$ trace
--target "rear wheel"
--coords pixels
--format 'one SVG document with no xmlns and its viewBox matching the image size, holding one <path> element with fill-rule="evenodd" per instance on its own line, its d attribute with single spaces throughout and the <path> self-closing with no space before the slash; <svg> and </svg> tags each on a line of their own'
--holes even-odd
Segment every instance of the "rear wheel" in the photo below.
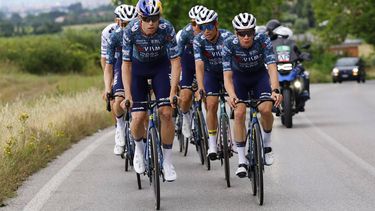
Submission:
<svg viewBox="0 0 375 211">
<path fill-rule="evenodd" d="M 200 121 L 199 117 L 198 112 L 197 112 L 193 114 L 193 121 L 194 127 L 193 132 L 193 136 L 196 148 L 196 149 L 198 153 L 201 164 L 204 165 L 204 161 L 205 161 L 204 157 L 203 148 L 203 140 L 202 136 L 203 136 L 200 125 Z"/>
<path fill-rule="evenodd" d="M 284 98 L 282 103 L 283 105 L 283 112 L 282 117 L 284 122 L 283 124 L 288 128 L 292 128 L 293 124 L 292 119 L 293 115 L 292 96 L 291 90 L 287 88 L 288 89 L 283 89 L 282 95 L 283 93 L 283 98 Z"/>
<path fill-rule="evenodd" d="M 185 142 L 184 147 L 185 145 L 184 150 L 184 156 L 187 156 L 188 149 L 189 143 L 189 138 L 185 138 Z"/>
<path fill-rule="evenodd" d="M 219 138 L 223 141 L 221 141 L 223 153 L 224 164 L 225 178 L 227 183 L 227 187 L 230 187 L 230 172 L 229 155 L 228 140 L 229 126 L 229 120 L 227 117 L 223 116 L 221 119 L 221 121 L 220 125 L 221 125 L 220 130 L 221 138 Z"/>
<path fill-rule="evenodd" d="M 152 180 L 155 198 L 155 209 L 159 210 L 160 208 L 160 168 L 158 154 L 158 143 L 157 145 L 158 139 L 157 134 L 155 128 L 151 128 L 150 132 L 151 134 L 151 141 L 152 147 L 151 151 L 152 165 Z"/>
</svg>

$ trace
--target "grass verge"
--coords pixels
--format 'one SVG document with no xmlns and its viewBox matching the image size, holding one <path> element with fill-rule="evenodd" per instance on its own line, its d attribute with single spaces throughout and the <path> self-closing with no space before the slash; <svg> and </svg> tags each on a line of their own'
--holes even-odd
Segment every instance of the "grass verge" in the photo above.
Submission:
<svg viewBox="0 0 375 211">
<path fill-rule="evenodd" d="M 91 89 L 88 91 L 69 96 L 41 97 L 31 105 L 22 101 L 18 101 L 11 104 L 8 104 L 0 109 L 0 120 L 1 124 L 0 129 L 0 168 L 0 207 L 5 199 L 14 196 L 17 189 L 27 177 L 41 168 L 45 167 L 47 163 L 63 152 L 74 143 L 84 137 L 110 125 L 112 121 L 107 112 L 104 112 L 103 102 L 100 98 L 100 91 Z"/>
</svg>

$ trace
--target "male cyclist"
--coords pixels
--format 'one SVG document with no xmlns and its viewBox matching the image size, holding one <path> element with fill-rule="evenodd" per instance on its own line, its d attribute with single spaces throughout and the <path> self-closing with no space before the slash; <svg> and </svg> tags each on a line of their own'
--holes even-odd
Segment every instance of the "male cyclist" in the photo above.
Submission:
<svg viewBox="0 0 375 211">
<path fill-rule="evenodd" d="M 145 132 L 144 122 L 147 117 L 147 105 L 143 102 L 147 101 L 148 79 L 152 79 L 152 86 L 157 100 L 170 100 L 170 102 L 158 103 L 161 126 L 161 136 L 163 148 L 164 162 L 163 161 L 164 176 L 167 181 L 174 181 L 177 177 L 172 161 L 172 145 L 174 137 L 174 125 L 172 115 L 171 101 L 176 94 L 181 68 L 180 60 L 177 43 L 175 37 L 175 31 L 171 23 L 161 17 L 162 7 L 160 0 L 139 0 L 137 5 L 138 19 L 130 23 L 125 30 L 123 38 L 123 62 L 122 67 L 125 92 L 125 98 L 131 102 L 132 106 L 132 113 L 131 132 L 136 144 L 134 159 L 134 168 L 137 173 L 142 173 L 145 171 L 144 154 L 144 146 L 143 139 Z M 171 72 L 171 81 L 169 76 Z"/>
<path fill-rule="evenodd" d="M 108 42 L 106 64 L 104 74 L 105 89 L 105 93 L 113 93 L 115 97 L 115 100 L 112 106 L 113 111 L 116 117 L 117 126 L 116 127 L 115 141 L 114 154 L 119 155 L 123 154 L 125 142 L 124 136 L 125 124 L 123 118 L 124 111 L 121 107 L 120 104 L 124 97 L 124 89 L 122 81 L 122 74 L 121 70 L 122 60 L 122 52 L 123 30 L 127 24 L 137 16 L 136 9 L 134 6 L 124 4 L 119 6 L 118 15 L 120 22 L 120 28 L 118 28 L 113 32 L 111 33 L 110 38 Z"/>
<path fill-rule="evenodd" d="M 177 40 L 181 57 L 182 71 L 182 78 L 180 82 L 180 88 L 181 86 L 180 95 L 180 108 L 183 114 L 183 122 L 182 129 L 183 135 L 188 139 L 191 135 L 191 128 L 190 124 L 191 122 L 190 111 L 189 113 L 192 100 L 192 85 L 195 75 L 195 67 L 194 56 L 193 41 L 195 36 L 201 32 L 196 22 L 197 15 L 206 7 L 200 5 L 196 5 L 189 10 L 189 16 L 192 22 L 187 25 L 181 30 L 181 34 Z"/>
<path fill-rule="evenodd" d="M 274 54 L 271 42 L 268 36 L 264 34 L 255 34 L 256 20 L 254 16 L 248 13 L 241 13 L 234 17 L 232 23 L 237 35 L 232 36 L 225 41 L 223 52 L 223 63 L 225 87 L 229 95 L 229 104 L 234 110 L 234 139 L 237 145 L 239 161 L 239 166 L 235 174 L 242 178 L 246 176 L 246 171 L 248 164 L 245 154 L 245 135 L 246 105 L 239 100 L 248 100 L 250 91 L 252 91 L 255 99 L 271 99 L 275 101 L 275 106 L 279 106 L 282 97 L 279 93 L 279 84 L 276 63 L 276 58 Z M 273 164 L 273 155 L 271 145 L 271 135 L 273 120 L 272 108 L 273 104 L 271 101 L 264 101 L 258 107 L 261 117 L 262 132 L 264 142 L 265 162 L 267 166 Z M 268 71 L 264 65 L 267 65 Z"/>
<path fill-rule="evenodd" d="M 199 27 L 202 32 L 195 37 L 193 45 L 196 69 L 196 76 L 199 90 L 203 90 L 206 94 L 207 122 L 209 137 L 209 144 L 208 155 L 211 161 L 217 159 L 217 145 L 216 140 L 218 120 L 217 119 L 217 113 L 219 100 L 218 95 L 222 86 L 223 81 L 222 49 L 224 42 L 224 40 L 233 34 L 226 30 L 218 29 L 218 14 L 213 10 L 203 9 L 197 17 L 196 21 Z"/>
</svg>

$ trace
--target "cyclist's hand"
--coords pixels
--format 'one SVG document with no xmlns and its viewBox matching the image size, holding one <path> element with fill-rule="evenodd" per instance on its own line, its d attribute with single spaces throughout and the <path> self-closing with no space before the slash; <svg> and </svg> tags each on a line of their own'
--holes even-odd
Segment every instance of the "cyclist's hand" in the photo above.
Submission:
<svg viewBox="0 0 375 211">
<path fill-rule="evenodd" d="M 283 96 L 280 94 L 273 92 L 272 94 L 272 98 L 275 102 L 274 105 L 275 107 L 279 107 L 283 99 Z"/>
<path fill-rule="evenodd" d="M 236 96 L 229 96 L 229 101 L 228 101 L 231 108 L 234 109 L 236 108 L 236 106 L 238 99 Z"/>
<path fill-rule="evenodd" d="M 172 108 L 176 108 L 178 104 L 179 100 L 179 97 L 176 95 L 171 95 L 170 97 L 170 101 Z"/>
<path fill-rule="evenodd" d="M 125 99 L 120 103 L 120 107 L 125 111 L 133 106 L 133 102 L 131 98 L 127 99 Z"/>
<path fill-rule="evenodd" d="M 107 91 L 103 91 L 102 96 L 103 101 L 107 101 Z"/>
<path fill-rule="evenodd" d="M 205 95 L 206 97 L 206 92 L 205 92 L 204 88 L 198 88 L 197 100 L 199 101 L 204 99 Z"/>
</svg>

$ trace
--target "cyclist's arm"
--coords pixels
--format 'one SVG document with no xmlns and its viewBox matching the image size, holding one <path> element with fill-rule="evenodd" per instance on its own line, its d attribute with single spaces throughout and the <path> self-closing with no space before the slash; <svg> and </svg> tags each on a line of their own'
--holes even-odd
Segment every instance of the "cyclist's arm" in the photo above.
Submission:
<svg viewBox="0 0 375 211">
<path fill-rule="evenodd" d="M 132 66 L 132 62 L 130 61 L 123 61 L 122 66 L 122 78 L 125 94 L 125 99 L 133 100 L 132 99 L 131 88 L 131 84 Z"/>
<path fill-rule="evenodd" d="M 170 96 L 174 97 L 177 93 L 177 89 L 181 72 L 181 61 L 180 57 L 176 57 L 176 58 L 170 60 L 171 62 L 171 91 Z"/>
<path fill-rule="evenodd" d="M 101 65 L 103 72 L 105 71 L 106 61 L 106 57 L 102 56 L 101 57 L 101 61 L 100 59 Z"/>
<path fill-rule="evenodd" d="M 268 67 L 268 71 L 270 78 L 271 86 L 272 90 L 277 89 L 279 89 L 279 83 L 278 76 L 277 67 L 275 63 L 271 63 L 273 64 L 268 64 L 267 67 Z"/>
<path fill-rule="evenodd" d="M 110 93 L 111 92 L 111 88 L 113 80 L 113 65 L 111 64 L 105 64 L 104 75 L 104 79 L 105 91 L 106 93 Z"/>
<path fill-rule="evenodd" d="M 199 90 L 204 90 L 204 81 L 203 83 L 204 77 L 204 63 L 202 59 L 203 57 L 201 47 L 201 45 L 199 41 L 199 35 L 197 35 L 194 39 L 193 45 L 195 62 L 196 76 L 198 87 Z"/>
</svg>

